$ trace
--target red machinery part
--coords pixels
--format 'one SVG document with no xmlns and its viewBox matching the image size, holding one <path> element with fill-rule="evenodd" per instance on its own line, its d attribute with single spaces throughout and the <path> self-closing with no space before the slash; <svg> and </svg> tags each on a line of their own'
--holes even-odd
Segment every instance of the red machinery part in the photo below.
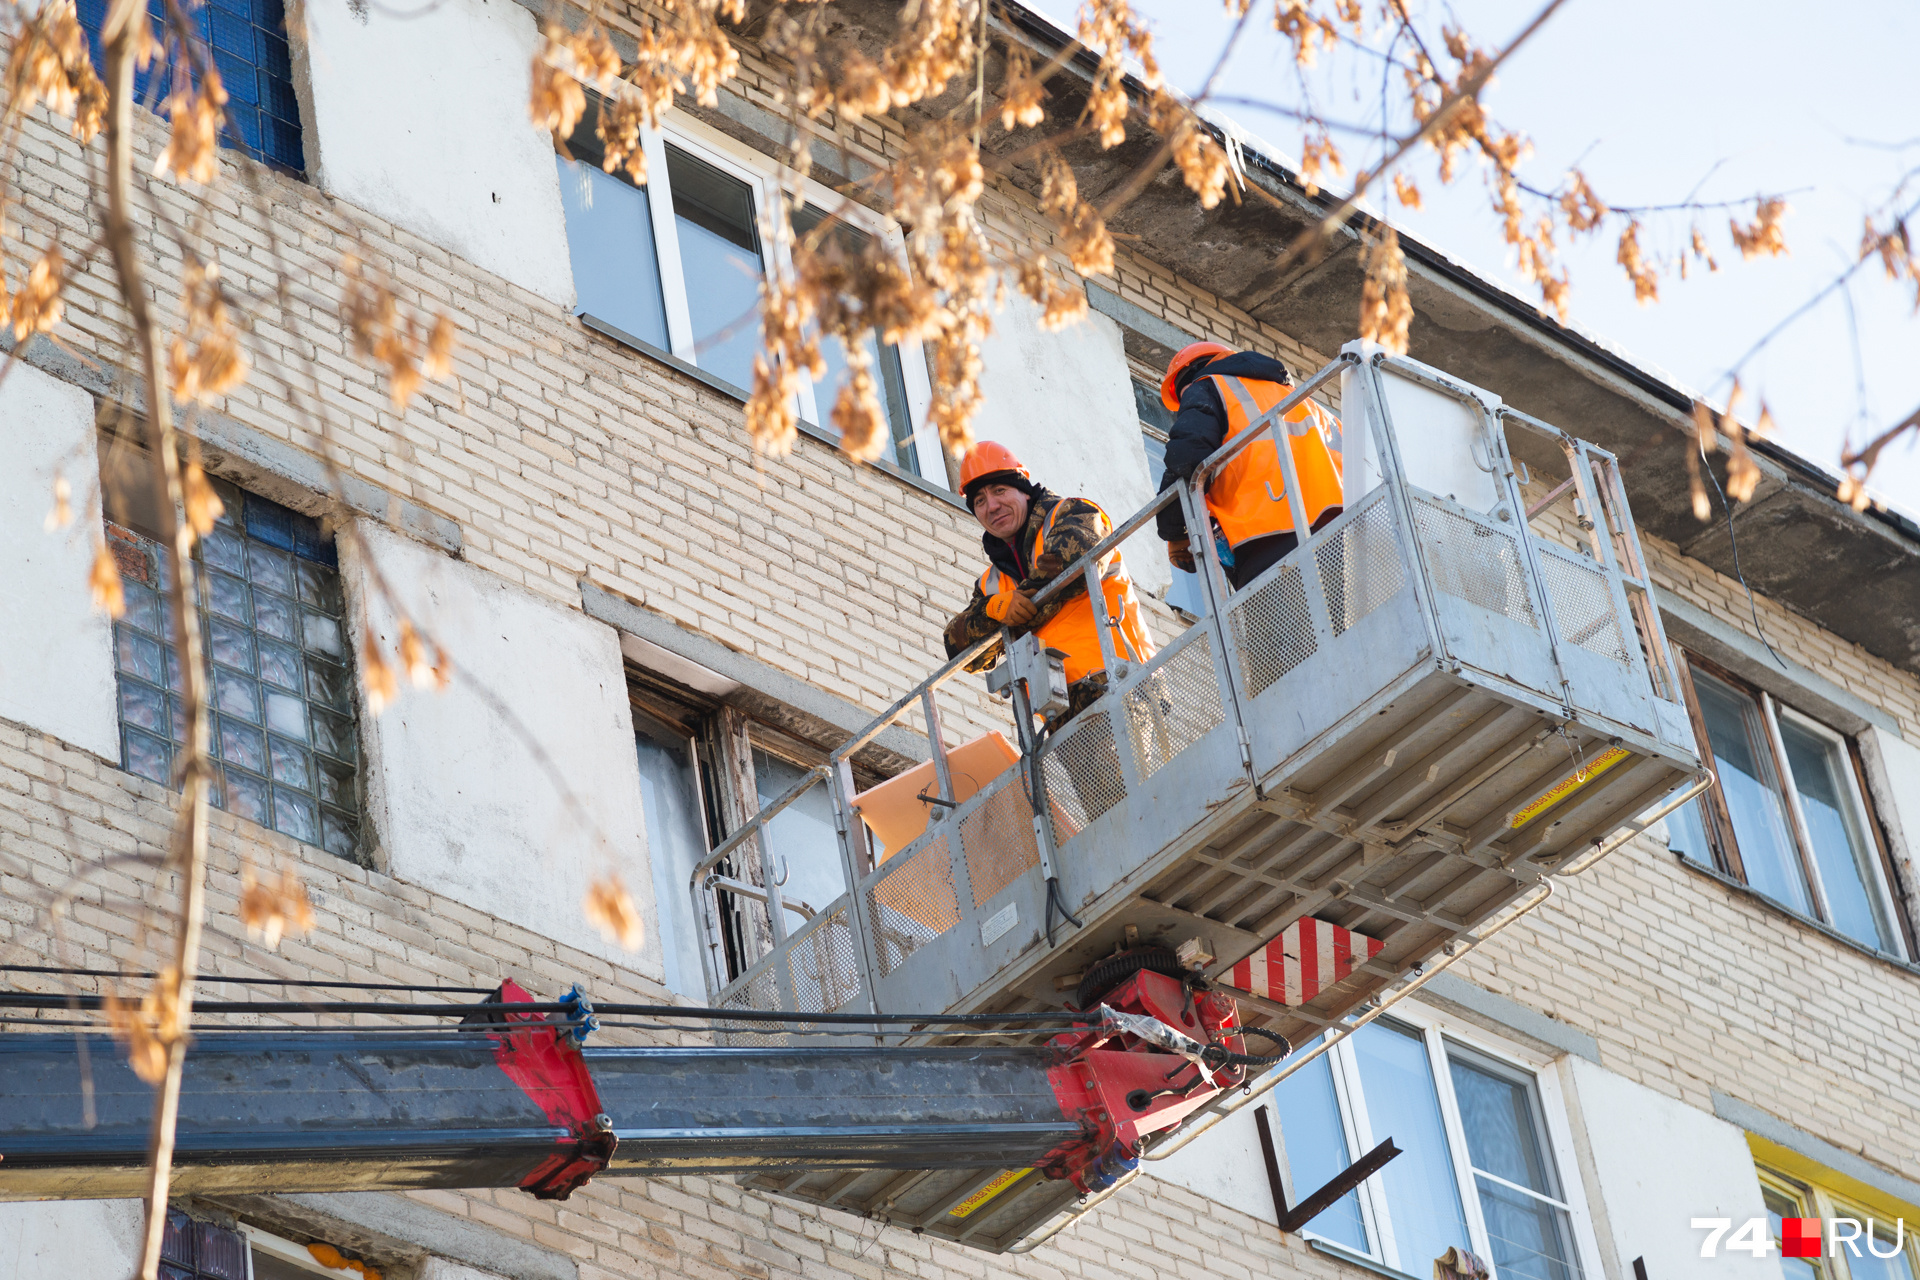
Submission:
<svg viewBox="0 0 1920 1280">
<path fill-rule="evenodd" d="M 1137 1164 L 1142 1137 L 1174 1126 L 1223 1090 L 1244 1081 L 1244 1067 L 1225 1067 L 1210 1071 L 1199 1064 L 1107 1026 L 1093 1025 L 1086 1030 L 1056 1037 L 1048 1043 L 1064 1059 L 1048 1071 L 1063 1113 L 1083 1124 L 1084 1138 L 1058 1146 L 1039 1166 L 1048 1177 L 1069 1179 L 1084 1194 L 1104 1189 Z M 1216 991 L 1195 991 L 1176 978 L 1142 969 L 1108 994 L 1103 1002 L 1118 1011 L 1149 1016 L 1200 1042 L 1244 1054 L 1245 1044 L 1237 1030 L 1237 1005 L 1231 997 Z"/>
<path fill-rule="evenodd" d="M 488 1035 L 495 1043 L 495 1062 L 554 1125 L 565 1128 L 570 1136 L 559 1140 L 557 1152 L 526 1175 L 519 1185 L 541 1199 L 564 1199 L 608 1165 L 618 1143 L 575 1039 L 566 1030 L 534 1014 L 497 1014 L 497 1021 L 513 1029 Z M 490 999 L 493 1003 L 533 1003 L 533 996 L 509 978 Z"/>
</svg>

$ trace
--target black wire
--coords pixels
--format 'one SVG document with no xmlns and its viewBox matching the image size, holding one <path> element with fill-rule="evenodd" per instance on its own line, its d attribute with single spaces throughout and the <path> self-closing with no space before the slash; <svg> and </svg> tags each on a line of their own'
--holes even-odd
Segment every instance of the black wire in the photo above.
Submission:
<svg viewBox="0 0 1920 1280">
<path fill-rule="evenodd" d="M 229 1001 L 195 1000 L 195 1013 L 293 1013 L 370 1014 L 435 1017 L 460 1016 L 489 1012 L 536 1013 L 571 1013 L 580 1011 L 576 1004 L 553 1002 L 483 1002 L 464 1004 L 419 1004 L 391 1002 Z M 0 992 L 0 1008 L 42 1008 L 99 1010 L 105 1006 L 105 997 L 87 994 Z"/>
<path fill-rule="evenodd" d="M 713 1022 L 808 1023 L 856 1026 L 882 1024 L 986 1026 L 1060 1019 L 1063 1011 L 1054 1010 L 1025 1013 L 955 1015 L 947 1014 L 803 1013 L 662 1005 L 609 1003 L 591 1006 L 596 1013 Z M 224 1001 L 195 1001 L 196 1013 L 255 1013 L 368 1014 L 408 1017 L 451 1017 L 493 1012 L 527 1014 L 580 1013 L 579 1004 L 556 1002 L 482 1002 L 458 1004 L 431 1004 L 386 1002 Z M 105 1007 L 105 997 L 89 994 L 0 992 L 0 1008 L 38 1008 L 97 1011 Z"/>
<path fill-rule="evenodd" d="M 1696 440 L 1696 448 L 1701 449 L 1703 469 L 1714 488 L 1726 516 L 1726 522 L 1735 575 L 1746 594 L 1757 635 L 1783 671 L 1789 671 L 1788 665 L 1775 650 L 1766 636 L 1758 615 L 1755 594 L 1745 579 L 1741 569 L 1732 508 L 1714 474 L 1711 463 L 1706 460 L 1703 446 Z"/>
</svg>

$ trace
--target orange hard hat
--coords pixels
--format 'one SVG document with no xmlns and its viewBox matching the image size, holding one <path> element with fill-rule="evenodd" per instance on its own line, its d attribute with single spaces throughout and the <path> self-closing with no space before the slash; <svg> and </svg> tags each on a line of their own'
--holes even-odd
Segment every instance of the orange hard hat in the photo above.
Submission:
<svg viewBox="0 0 1920 1280">
<path fill-rule="evenodd" d="M 970 499 L 976 482 L 1001 473 L 1015 473 L 1030 480 L 1030 474 L 1013 453 L 1004 445 L 991 441 L 980 441 L 972 446 L 963 457 L 960 472 L 961 491 Z"/>
<path fill-rule="evenodd" d="M 1199 361 L 1216 356 L 1233 354 L 1231 349 L 1218 343 L 1202 341 L 1190 344 L 1177 353 L 1169 363 L 1160 387 L 1162 404 L 1169 412 L 1177 412 L 1179 408 L 1179 397 L 1176 385 L 1179 373 Z"/>
</svg>

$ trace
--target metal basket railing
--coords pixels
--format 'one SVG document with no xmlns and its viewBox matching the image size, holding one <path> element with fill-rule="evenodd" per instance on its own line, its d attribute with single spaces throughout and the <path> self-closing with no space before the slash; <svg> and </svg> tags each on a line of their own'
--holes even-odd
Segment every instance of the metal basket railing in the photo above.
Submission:
<svg viewBox="0 0 1920 1280">
<path fill-rule="evenodd" d="M 960 800 L 950 766 L 940 704 L 958 676 L 1007 637 L 984 639 L 939 668 L 721 843 L 695 869 L 690 886 L 713 1005 L 804 1013 L 900 1011 L 904 974 L 919 969 L 916 1009 L 952 1008 L 1025 936 L 1010 935 L 1011 890 L 1037 870 L 1050 878 L 1062 857 L 1097 861 L 1131 797 L 1152 796 L 1171 763 L 1207 751 L 1223 780 L 1257 782 L 1250 724 L 1257 701 L 1298 666 L 1336 647 L 1394 601 L 1418 600 L 1437 661 L 1469 661 L 1439 622 L 1440 597 L 1511 625 L 1528 657 L 1501 676 L 1535 704 L 1562 709 L 1568 719 L 1600 717 L 1677 743 L 1684 714 L 1616 462 L 1611 455 L 1414 362 L 1354 343 L 1196 469 L 1125 520 L 1035 598 L 1039 605 L 1077 588 L 1090 598 L 1108 681 L 1103 695 L 1056 734 L 1039 736 L 1018 685 L 1012 700 L 1019 761 Z M 1209 529 L 1205 486 L 1239 452 L 1263 438 L 1275 444 L 1294 530 L 1310 529 L 1283 415 L 1338 378 L 1344 380 L 1345 408 L 1362 412 L 1381 480 L 1256 580 L 1232 591 L 1210 536 L 1193 537 L 1205 614 L 1142 663 L 1102 605 L 1100 561 L 1176 502 L 1193 530 Z M 1387 377 L 1457 400 L 1478 424 L 1470 456 L 1501 497 L 1490 513 L 1411 483 L 1397 445 Z M 925 833 L 882 857 L 854 805 L 853 757 L 886 730 L 902 724 L 923 736 L 935 776 Z M 831 799 L 845 893 L 806 914 L 781 898 L 768 824 L 813 788 L 825 785 Z M 1518 475 L 1504 437 L 1514 427 L 1560 445 L 1571 469 L 1568 494 L 1590 543 L 1584 555 L 1530 533 Z M 723 892 L 764 901 L 767 915 L 737 973 L 722 972 L 714 933 Z M 1182 819 L 1171 813 L 1152 839 L 1177 837 Z M 1213 803 L 1207 796 L 1174 795 L 1167 805 Z M 744 875 L 722 874 L 743 853 Z"/>
</svg>

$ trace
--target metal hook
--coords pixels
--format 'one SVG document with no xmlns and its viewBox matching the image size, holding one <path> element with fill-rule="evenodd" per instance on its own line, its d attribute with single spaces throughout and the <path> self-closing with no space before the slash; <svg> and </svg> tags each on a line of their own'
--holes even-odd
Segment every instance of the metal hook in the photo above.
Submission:
<svg viewBox="0 0 1920 1280">
<path fill-rule="evenodd" d="M 1469 438 L 1469 449 L 1470 459 L 1477 468 L 1488 474 L 1493 474 L 1495 469 L 1492 463 L 1492 451 L 1490 446 L 1477 435 Z M 1476 443 L 1486 447 L 1489 460 L 1484 466 L 1480 461 L 1478 452 L 1475 448 Z"/>
<path fill-rule="evenodd" d="M 776 887 L 784 888 L 788 881 L 790 873 L 790 869 L 787 858 L 783 856 L 776 856 L 776 861 L 780 870 L 780 877 L 774 881 Z"/>
</svg>

